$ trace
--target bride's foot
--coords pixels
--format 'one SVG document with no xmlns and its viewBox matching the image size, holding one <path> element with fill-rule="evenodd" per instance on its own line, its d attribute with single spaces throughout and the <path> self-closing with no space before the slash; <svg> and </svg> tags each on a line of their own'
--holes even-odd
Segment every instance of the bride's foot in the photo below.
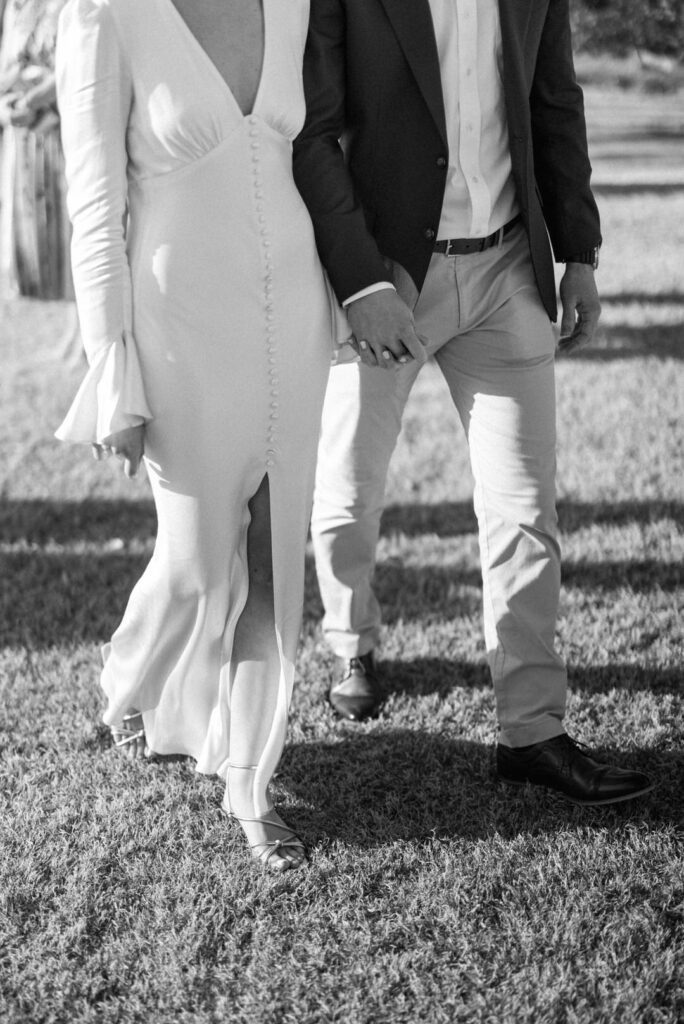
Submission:
<svg viewBox="0 0 684 1024">
<path fill-rule="evenodd" d="M 304 844 L 291 827 L 287 825 L 272 806 L 263 815 L 255 816 L 255 805 L 271 804 L 267 794 L 262 794 L 262 800 L 256 801 L 253 787 L 255 766 L 230 764 L 228 783 L 223 801 L 223 807 L 228 816 L 239 823 L 247 839 L 253 857 L 268 869 L 280 872 L 300 867 L 307 856 Z"/>
<path fill-rule="evenodd" d="M 306 858 L 306 849 L 303 842 L 290 827 L 280 817 L 274 808 L 266 816 L 259 818 L 245 818 L 228 811 L 229 816 L 239 823 L 247 839 L 253 857 L 270 870 L 281 872 L 300 867 Z"/>
<path fill-rule="evenodd" d="M 110 726 L 110 731 L 114 745 L 121 750 L 124 755 L 130 759 L 137 759 L 146 757 L 149 753 L 146 743 L 142 714 L 135 709 L 130 709 L 127 713 L 123 715 L 121 723 Z"/>
</svg>

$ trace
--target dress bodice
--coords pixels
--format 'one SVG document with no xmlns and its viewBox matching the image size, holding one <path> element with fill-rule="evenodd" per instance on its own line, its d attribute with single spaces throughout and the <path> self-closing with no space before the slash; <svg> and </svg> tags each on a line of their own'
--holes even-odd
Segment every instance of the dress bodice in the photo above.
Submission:
<svg viewBox="0 0 684 1024">
<path fill-rule="evenodd" d="M 245 118 L 226 82 L 184 21 L 171 0 L 69 0 L 62 25 L 67 26 L 71 17 L 89 22 L 98 42 L 87 54 L 66 53 L 66 60 L 91 60 L 93 82 L 101 80 L 103 69 L 108 67 L 113 79 L 111 87 L 118 87 L 125 125 L 129 177 L 135 180 L 168 174 L 206 155 L 243 125 Z M 300 65 L 308 26 L 309 0 L 264 0 L 264 55 L 260 82 L 252 113 L 291 142 L 298 133 L 306 116 Z"/>
</svg>

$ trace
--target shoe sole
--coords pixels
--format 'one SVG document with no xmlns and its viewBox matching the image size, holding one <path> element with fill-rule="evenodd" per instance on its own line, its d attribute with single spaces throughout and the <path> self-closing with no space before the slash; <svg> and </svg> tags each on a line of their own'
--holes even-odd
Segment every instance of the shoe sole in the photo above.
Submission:
<svg viewBox="0 0 684 1024">
<path fill-rule="evenodd" d="M 600 800 L 583 800 L 569 795 L 558 789 L 539 783 L 534 783 L 528 780 L 523 781 L 508 779 L 498 775 L 498 780 L 503 784 L 520 789 L 528 787 L 535 789 L 539 789 L 579 806 L 605 806 L 625 802 L 649 794 L 655 787 L 655 783 L 632 793 Z"/>
</svg>

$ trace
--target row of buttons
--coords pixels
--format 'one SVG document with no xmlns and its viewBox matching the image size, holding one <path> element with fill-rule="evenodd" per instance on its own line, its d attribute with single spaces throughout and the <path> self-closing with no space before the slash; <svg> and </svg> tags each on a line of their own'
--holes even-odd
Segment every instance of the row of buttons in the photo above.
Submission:
<svg viewBox="0 0 684 1024">
<path fill-rule="evenodd" d="M 276 447 L 276 422 L 279 417 L 279 398 L 276 350 L 277 333 L 273 301 L 273 265 L 270 239 L 265 216 L 263 201 L 264 196 L 259 153 L 260 148 L 258 122 L 257 118 L 253 116 L 249 118 L 249 130 L 256 215 L 261 241 L 264 270 L 264 305 L 266 350 L 268 370 L 269 404 L 269 417 L 267 433 L 266 466 L 271 468 L 275 463 Z"/>
</svg>

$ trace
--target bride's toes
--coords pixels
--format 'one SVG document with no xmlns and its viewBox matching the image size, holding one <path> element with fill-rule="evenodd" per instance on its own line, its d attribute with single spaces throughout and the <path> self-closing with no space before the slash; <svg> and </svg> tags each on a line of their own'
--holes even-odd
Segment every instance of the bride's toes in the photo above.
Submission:
<svg viewBox="0 0 684 1024">
<path fill-rule="evenodd" d="M 276 812 L 272 811 L 270 815 L 259 818 L 243 817 L 237 815 L 226 808 L 230 816 L 239 823 L 248 841 L 252 856 L 267 869 L 282 872 L 300 867 L 306 858 L 306 851 L 303 843 L 292 829 L 280 819 Z"/>
<path fill-rule="evenodd" d="M 134 709 L 124 715 L 121 722 L 110 727 L 113 744 L 121 753 L 129 759 L 137 759 L 146 757 L 150 754 L 146 742 L 142 714 Z"/>
</svg>

